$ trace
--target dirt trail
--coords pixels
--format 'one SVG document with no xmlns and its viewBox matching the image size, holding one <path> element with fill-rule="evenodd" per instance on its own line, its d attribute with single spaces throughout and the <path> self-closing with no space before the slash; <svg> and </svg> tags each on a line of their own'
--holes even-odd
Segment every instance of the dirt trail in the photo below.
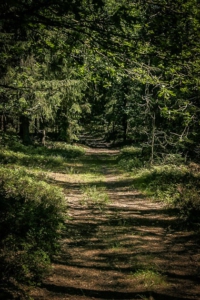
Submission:
<svg viewBox="0 0 200 300">
<path fill-rule="evenodd" d="M 69 191 L 67 194 L 70 218 L 67 222 L 62 242 L 62 254 L 55 259 L 53 274 L 43 282 L 42 287 L 33 291 L 32 296 L 34 300 L 45 299 L 53 300 L 60 299 L 80 299 L 84 300 L 95 299 L 156 299 L 176 299 L 200 299 L 200 249 L 197 239 L 193 233 L 179 228 L 175 212 L 164 207 L 162 203 L 150 201 L 132 187 L 133 181 L 130 177 L 126 177 L 118 172 L 111 163 L 118 151 L 99 149 L 95 150 L 89 149 L 85 160 L 88 170 L 97 163 L 98 169 L 97 179 L 89 183 L 103 195 L 107 194 L 110 200 L 102 206 L 94 203 L 85 204 L 80 187 L 89 185 L 83 181 L 74 182 L 69 179 L 69 175 L 57 174 L 53 178 Z"/>
</svg>

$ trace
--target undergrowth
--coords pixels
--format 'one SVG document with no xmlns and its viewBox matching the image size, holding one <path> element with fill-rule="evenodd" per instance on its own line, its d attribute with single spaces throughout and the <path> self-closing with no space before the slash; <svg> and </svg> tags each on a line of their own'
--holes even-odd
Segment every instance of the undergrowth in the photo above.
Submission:
<svg viewBox="0 0 200 300">
<path fill-rule="evenodd" d="M 101 210 L 110 202 L 109 197 L 105 190 L 105 188 L 101 187 L 102 188 L 97 188 L 96 185 L 86 185 L 88 186 L 83 186 L 81 190 L 83 194 L 82 201 L 81 199 L 81 204 L 87 206 L 92 206 L 97 208 Z"/>
<path fill-rule="evenodd" d="M 54 169 L 61 170 L 66 167 L 67 162 L 73 159 L 79 158 L 85 154 L 85 150 L 83 147 L 70 145 L 63 142 L 48 143 L 46 147 L 25 146 L 18 142 L 15 141 L 11 144 L 9 143 L 4 147 L 0 149 L 0 162 L 3 164 L 12 164 L 34 168 L 39 169 L 49 170 Z"/>
<path fill-rule="evenodd" d="M 83 147 L 74 146 L 59 142 L 49 143 L 44 147 L 38 146 L 23 146 L 14 136 L 11 139 L 3 140 L 3 146 L 0 150 L 0 242 L 0 279 L 3 284 L 11 286 L 15 289 L 34 285 L 40 283 L 45 276 L 51 271 L 51 262 L 54 255 L 59 251 L 61 234 L 67 216 L 66 214 L 67 210 L 65 196 L 61 189 L 51 183 L 51 185 L 46 171 L 53 170 L 66 170 L 69 161 L 73 161 L 84 155 L 85 151 Z"/>
<path fill-rule="evenodd" d="M 148 196 L 155 200 L 163 201 L 168 205 L 175 208 L 178 208 L 180 217 L 186 222 L 200 223 L 200 172 L 197 164 L 188 164 L 184 163 L 184 159 L 178 154 L 169 154 L 164 156 L 163 159 L 153 165 L 148 165 L 148 162 L 144 160 L 141 149 L 132 147 L 122 149 L 121 154 L 119 157 L 119 167 L 131 173 L 133 177 L 133 185 L 132 187 L 143 191 Z"/>
<path fill-rule="evenodd" d="M 0 245 L 0 263 L 1 267 L 0 276 L 1 280 L 7 282 L 11 282 L 15 284 L 26 284 L 30 285 L 40 281 L 50 270 L 50 263 L 53 256 L 59 248 L 59 240 L 63 224 L 66 217 L 66 210 L 65 199 L 62 190 L 45 182 L 40 180 L 32 174 L 28 174 L 25 170 L 15 168 L 13 169 L 2 167 L 0 169 Z"/>
</svg>

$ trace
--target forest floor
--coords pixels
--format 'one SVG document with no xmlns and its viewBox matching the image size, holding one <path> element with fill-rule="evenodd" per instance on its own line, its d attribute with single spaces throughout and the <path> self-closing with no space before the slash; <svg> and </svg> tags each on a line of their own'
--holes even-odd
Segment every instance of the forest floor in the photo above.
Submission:
<svg viewBox="0 0 200 300">
<path fill-rule="evenodd" d="M 52 182 L 58 184 L 64 189 L 68 203 L 68 218 L 62 241 L 62 250 L 60 256 L 56 257 L 53 266 L 53 272 L 43 283 L 40 287 L 33 290 L 30 296 L 35 300 L 78 299 L 82 300 L 97 299 L 146 299 L 157 300 L 200 299 L 200 250 L 198 238 L 193 231 L 187 230 L 180 226 L 175 211 L 166 207 L 160 202 L 153 202 L 133 188 L 133 180 L 130 175 L 120 171 L 116 166 L 117 150 L 101 149 L 94 149 L 88 148 L 85 157 L 80 161 L 75 161 L 71 164 L 70 173 L 51 173 Z"/>
</svg>

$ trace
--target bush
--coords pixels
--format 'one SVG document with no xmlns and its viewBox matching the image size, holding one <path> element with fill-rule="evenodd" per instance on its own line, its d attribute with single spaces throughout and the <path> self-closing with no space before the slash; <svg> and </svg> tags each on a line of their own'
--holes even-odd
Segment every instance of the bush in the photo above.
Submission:
<svg viewBox="0 0 200 300">
<path fill-rule="evenodd" d="M 185 220 L 195 223 L 200 221 L 200 187 L 197 185 L 189 183 L 190 184 L 182 185 L 178 186 L 179 196 L 179 197 L 175 203 L 176 205 L 179 209 L 181 217 Z"/>
<path fill-rule="evenodd" d="M 136 147 L 123 147 L 125 148 L 121 149 L 121 152 L 119 156 L 118 165 L 123 169 L 127 171 L 130 171 L 136 168 L 140 168 L 144 166 L 144 163 L 142 157 L 142 148 Z"/>
<path fill-rule="evenodd" d="M 200 185 L 199 174 L 195 174 L 190 171 L 186 166 L 166 165 L 162 165 L 160 166 L 155 166 L 149 169 L 141 169 L 136 172 L 134 180 L 134 187 L 144 191 L 147 195 L 157 200 L 160 200 L 165 202 L 169 205 L 175 208 L 178 208 L 181 218 L 190 223 L 196 222 L 200 222 Z"/>
<path fill-rule="evenodd" d="M 127 171 L 131 171 L 136 168 L 140 168 L 143 167 L 144 164 L 143 163 L 139 158 L 135 157 L 136 158 L 123 159 L 119 160 L 118 165 L 123 169 Z"/>
<path fill-rule="evenodd" d="M 0 159 L 1 163 L 6 164 L 15 164 L 23 166 L 36 168 L 47 169 L 55 167 L 60 168 L 64 165 L 65 161 L 66 162 L 64 158 L 60 156 L 50 155 L 51 156 L 45 155 L 34 154 L 32 153 L 26 154 L 22 152 L 16 152 L 11 150 L 5 149 L 1 150 L 0 148 Z"/>
<path fill-rule="evenodd" d="M 163 162 L 165 164 L 169 164 L 179 166 L 183 164 L 184 162 L 184 158 L 180 155 L 182 154 L 174 154 L 170 153 L 170 154 L 165 155 Z"/>
<path fill-rule="evenodd" d="M 60 155 L 67 158 L 75 158 L 83 156 L 85 153 L 85 149 L 82 147 L 74 145 L 71 145 L 64 142 L 52 142 L 54 143 L 49 143 L 48 147 L 48 151 L 49 153 L 53 153 L 59 155 Z"/>
<path fill-rule="evenodd" d="M 141 157 L 142 155 L 142 148 L 138 147 L 135 147 L 131 146 L 133 147 L 125 147 L 122 149 L 121 150 L 121 156 L 126 157 Z"/>
<path fill-rule="evenodd" d="M 53 143 L 46 147 L 41 147 L 25 146 L 17 142 L 13 143 L 12 147 L 7 147 L 0 149 L 0 161 L 4 164 L 14 164 L 23 165 L 27 167 L 33 167 L 47 169 L 54 168 L 61 169 L 65 168 L 64 164 L 71 159 L 75 159 L 85 154 L 85 149 L 81 147 L 69 145 L 65 143 Z"/>
<path fill-rule="evenodd" d="M 13 170 L 1 167 L 0 170 L 0 244 L 0 262 L 1 268 L 0 275 L 0 279 L 4 281 L 11 281 L 15 283 L 22 283 L 31 284 L 39 281 L 50 271 L 50 262 L 53 256 L 59 248 L 59 240 L 62 228 L 65 218 L 65 210 L 64 197 L 61 190 L 44 182 L 40 181 L 32 175 L 28 175 L 24 170 L 13 169 Z"/>
</svg>

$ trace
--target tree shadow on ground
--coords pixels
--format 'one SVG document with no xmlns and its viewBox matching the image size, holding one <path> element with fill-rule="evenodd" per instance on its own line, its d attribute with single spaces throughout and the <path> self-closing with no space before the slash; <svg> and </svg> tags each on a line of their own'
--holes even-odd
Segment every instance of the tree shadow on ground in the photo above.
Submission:
<svg viewBox="0 0 200 300">
<path fill-rule="evenodd" d="M 118 178 L 108 174 L 108 167 L 102 171 L 106 176 L 105 180 L 90 181 L 89 185 L 94 186 L 98 189 L 105 187 L 110 199 L 110 203 L 100 206 L 96 203 L 81 204 L 82 193 L 80 188 L 89 184 L 85 182 L 72 182 L 65 180 L 60 180 L 56 182 L 73 195 L 69 202 L 69 213 L 70 217 L 66 222 L 65 230 L 63 230 L 62 247 L 61 253 L 54 258 L 54 273 L 43 283 L 42 288 L 49 292 L 48 299 L 80 299 L 84 300 L 93 299 L 140 299 L 163 300 L 200 299 L 199 278 L 200 263 L 199 238 L 190 230 L 183 229 L 182 224 L 177 217 L 177 209 L 165 208 L 161 202 L 151 202 L 140 193 L 132 189 L 133 180 L 129 178 Z M 99 168 L 105 164 L 105 155 L 98 155 Z M 92 159 L 88 159 L 87 167 L 91 166 L 89 162 L 95 163 L 97 157 L 95 154 Z"/>
<path fill-rule="evenodd" d="M 134 299 L 145 299 L 166 300 L 182 300 L 183 298 L 180 298 L 175 296 L 171 296 L 164 294 L 160 294 L 155 292 L 149 291 L 145 291 L 141 293 L 135 292 L 137 293 L 116 292 L 107 290 L 107 291 L 94 290 L 84 289 L 80 289 L 72 287 L 57 286 L 55 285 L 43 284 L 43 287 L 55 293 L 67 294 L 69 295 L 80 296 L 81 298 L 84 296 L 90 297 L 92 299 L 103 299 L 108 300 L 119 299 L 123 300 Z M 186 300 L 192 300 L 189 298 L 184 298 Z"/>
<path fill-rule="evenodd" d="M 150 299 L 194 299 L 186 296 L 191 290 L 191 285 L 197 285 L 199 280 L 197 268 L 194 268 L 194 262 L 187 260 L 197 253 L 198 245 L 198 241 L 195 236 L 188 232 L 183 232 L 178 225 L 175 210 L 159 208 L 141 210 L 137 209 L 137 212 L 132 208 L 127 207 L 117 211 L 114 207 L 108 206 L 104 214 L 96 208 L 90 209 L 83 209 L 81 213 L 72 220 L 67 222 L 63 238 L 64 242 L 61 256 L 56 258 L 54 263 L 57 265 L 56 274 L 68 278 L 70 273 L 68 268 L 73 268 L 72 276 L 81 273 L 80 278 L 83 274 L 107 272 L 113 274 L 117 273 L 119 278 L 115 286 L 111 285 L 106 286 L 104 281 L 100 284 L 101 280 L 99 277 L 98 284 L 99 289 L 87 289 L 77 286 L 69 287 L 47 284 L 43 286 L 50 291 L 58 293 L 65 293 L 76 296 L 84 296 L 102 299 L 140 299 L 140 295 Z M 136 281 L 138 288 L 136 288 L 137 292 L 129 292 L 134 289 L 128 279 L 131 274 L 137 273 L 138 270 L 154 270 L 162 275 L 167 277 L 168 286 L 163 288 L 152 285 L 149 291 L 140 281 Z M 119 283 L 123 284 L 123 276 L 127 279 L 126 285 L 127 293 L 120 287 Z M 177 285 L 187 294 L 180 296 L 181 292 L 174 291 L 174 286 Z M 66 273 L 58 265 L 66 266 Z M 115 216 L 116 211 L 121 214 Z M 173 257 L 173 261 L 169 262 L 171 257 Z M 184 271 L 184 275 L 179 273 Z"/>
</svg>

